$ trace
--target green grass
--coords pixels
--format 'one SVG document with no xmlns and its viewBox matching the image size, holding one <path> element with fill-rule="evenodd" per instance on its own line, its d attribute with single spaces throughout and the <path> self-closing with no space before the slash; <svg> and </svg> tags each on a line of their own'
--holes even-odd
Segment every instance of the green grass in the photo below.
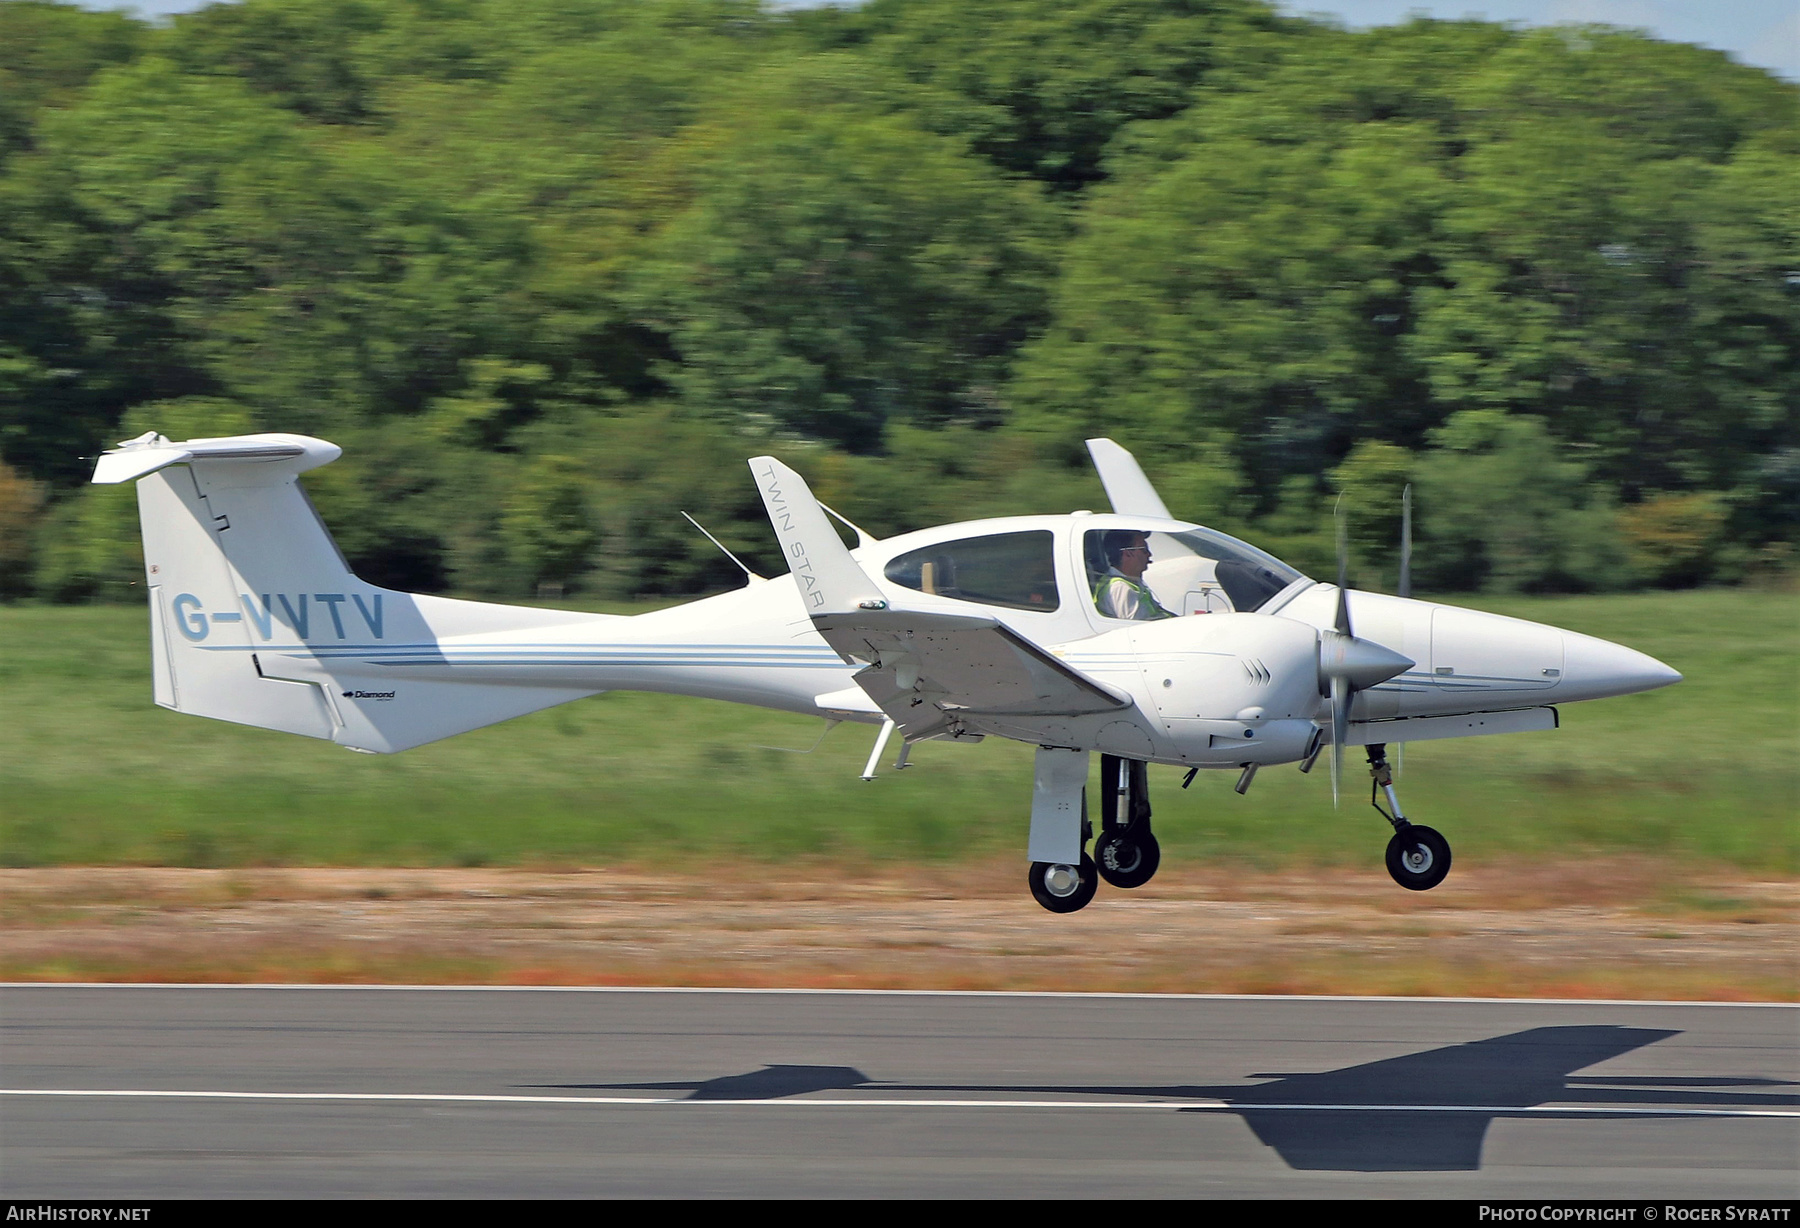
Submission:
<svg viewBox="0 0 1800 1228">
<path fill-rule="evenodd" d="M 649 867 L 799 857 L 860 862 L 1024 855 L 1032 749 L 991 739 L 979 746 L 922 745 L 913 769 L 866 784 L 857 778 L 874 730 L 842 725 L 810 756 L 762 748 L 810 746 L 819 722 L 712 702 L 626 693 L 604 695 L 391 757 L 356 756 L 329 744 L 170 713 L 150 703 L 145 618 L 142 609 L 6 607 L 0 617 L 0 861 L 13 866 L 72 863 L 226 866 L 297 864 L 635 864 Z M 1800 622 L 1792 596 L 1743 590 L 1478 602 L 1487 607 L 1623 642 L 1659 657 L 1687 675 L 1682 685 L 1643 695 L 1564 707 L 1561 731 L 1418 744 L 1408 749 L 1400 791 L 1409 816 L 1445 831 L 1462 859 L 1641 853 L 1789 874 L 1797 868 Z M 1369 863 L 1386 842 L 1386 825 L 1366 807 L 1366 774 L 1350 760 L 1344 808 L 1332 811 L 1327 773 L 1265 769 L 1246 798 L 1233 794 L 1231 773 L 1205 773 L 1184 793 L 1175 769 L 1152 769 L 1158 830 L 1170 860 L 1215 857 L 1266 867 Z"/>
</svg>

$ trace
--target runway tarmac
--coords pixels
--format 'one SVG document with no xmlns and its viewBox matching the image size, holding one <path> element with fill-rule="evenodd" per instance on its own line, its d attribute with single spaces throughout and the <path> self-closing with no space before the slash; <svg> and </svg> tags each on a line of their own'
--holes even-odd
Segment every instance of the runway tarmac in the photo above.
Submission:
<svg viewBox="0 0 1800 1228">
<path fill-rule="evenodd" d="M 1791 1198 L 1800 1193 L 1800 1009 L 1784 1006 L 1450 1000 L 740 991 L 14 985 L 0 988 L 0 1196 L 18 1198 L 625 1196 Z"/>
</svg>

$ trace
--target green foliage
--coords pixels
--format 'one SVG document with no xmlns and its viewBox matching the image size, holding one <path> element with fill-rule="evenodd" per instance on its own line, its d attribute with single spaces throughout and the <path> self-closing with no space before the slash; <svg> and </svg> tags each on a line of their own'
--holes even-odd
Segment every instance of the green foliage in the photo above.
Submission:
<svg viewBox="0 0 1800 1228">
<path fill-rule="evenodd" d="M 550 454 L 537 456 L 523 472 L 515 476 L 505 496 L 500 517 L 500 535 L 510 548 L 510 558 L 532 585 L 564 584 L 582 571 L 596 537 L 586 505 L 583 483 L 584 469 L 574 458 Z"/>
<path fill-rule="evenodd" d="M 189 72 L 235 76 L 306 117 L 328 123 L 352 123 L 369 120 L 374 112 L 376 84 L 356 45 L 385 24 L 382 7 L 352 0 L 251 0 L 246 3 L 209 5 L 176 19 L 178 37 L 171 41 L 170 52 Z"/>
<path fill-rule="evenodd" d="M 1356 445 L 1344 462 L 1332 471 L 1332 482 L 1341 497 L 1353 582 L 1364 587 L 1390 588 L 1398 580 L 1399 548 L 1402 539 L 1405 489 L 1411 478 L 1415 458 L 1407 450 L 1368 439 Z M 1336 571 L 1316 574 L 1334 575 Z"/>
<path fill-rule="evenodd" d="M 1722 497 L 1712 492 L 1661 495 L 1619 510 L 1620 531 L 1628 547 L 1634 568 L 1661 584 L 1673 586 L 1698 583 L 1711 578 L 1719 571 L 1721 542 L 1729 514 Z"/>
<path fill-rule="evenodd" d="M 934 424 L 960 420 L 994 423 L 1006 358 L 1041 314 L 1041 284 L 1048 272 L 1037 242 L 1047 223 L 1037 197 L 963 152 L 958 142 L 923 130 L 911 117 L 887 110 L 852 78 L 855 66 L 831 58 L 750 81 L 726 118 L 696 127 L 668 155 L 683 162 L 687 203 L 670 217 L 639 273 L 637 295 L 644 320 L 668 335 L 678 357 L 665 377 L 689 404 L 778 431 L 832 441 L 856 452 L 876 450 L 889 420 Z"/>
<path fill-rule="evenodd" d="M 90 13 L 66 5 L 26 0 L 10 0 L 0 6 L 0 167 L 15 150 L 31 147 L 31 129 L 42 108 L 66 105 L 99 69 L 131 60 L 148 41 L 146 28 L 122 12 Z"/>
<path fill-rule="evenodd" d="M 130 439 L 152 431 L 174 440 L 227 436 L 248 433 L 261 429 L 254 414 L 247 407 L 227 399 L 213 397 L 192 396 L 138 405 L 127 411 L 120 422 L 120 432 Z"/>
<path fill-rule="evenodd" d="M 134 484 L 114 486 L 92 486 L 63 501 L 48 515 L 38 532 L 36 590 L 51 600 L 69 602 L 98 600 L 125 601 L 140 596 L 144 569 Z"/>
<path fill-rule="evenodd" d="M 44 499 L 42 485 L 22 477 L 11 467 L 0 461 L 0 600 L 16 598 L 32 591 L 30 574 L 39 511 Z"/>
<path fill-rule="evenodd" d="M 1424 587 L 1512 592 L 1586 592 L 1625 587 L 1634 577 L 1615 529 L 1615 509 L 1603 488 L 1589 485 L 1585 465 L 1568 457 L 1541 422 L 1492 410 L 1468 410 L 1455 415 L 1431 437 L 1435 449 L 1418 460 L 1417 504 L 1430 512 L 1419 520 L 1425 532 L 1414 564 Z"/>
<path fill-rule="evenodd" d="M 1197 85 L 1218 73 L 1228 80 L 1255 73 L 1282 40 L 1302 35 L 1304 26 L 1277 17 L 1272 7 L 1257 0 L 874 0 L 829 30 L 831 36 L 863 42 L 868 58 L 968 101 L 955 117 L 975 149 L 1008 171 L 1031 176 L 1067 192 L 1104 178 L 1105 146 L 1126 123 L 1177 115 L 1192 103 Z"/>
<path fill-rule="evenodd" d="M 1436 583 L 1519 589 L 1694 583 L 1780 574 L 1800 531 L 1800 147 L 1796 87 L 1710 51 L 1603 28 L 1540 30 L 1426 19 L 1358 34 L 1280 15 L 1259 0 L 888 0 L 842 9 L 778 12 L 750 0 L 254 0 L 206 7 L 163 26 L 36 0 L 0 1 L 0 458 L 49 497 L 29 515 L 0 587 L 81 600 L 130 588 L 136 561 L 102 494 L 77 494 L 89 462 L 141 408 L 205 398 L 242 407 L 258 426 L 327 435 L 347 456 L 306 481 L 357 568 L 384 584 L 519 596 L 546 582 L 589 593 L 679 593 L 733 582 L 735 568 L 677 517 L 685 507 L 758 567 L 778 567 L 742 457 L 771 448 L 791 457 L 841 509 L 880 534 L 978 514 L 1104 506 L 1080 441 L 1105 432 L 1136 450 L 1172 507 L 1331 572 L 1331 493 L 1345 491 L 1359 573 L 1388 582 L 1398 488 L 1418 482 L 1421 557 Z M 1544 493 L 1548 472 L 1592 489 Z"/>
<path fill-rule="evenodd" d="M 1112 180 L 1093 191 L 1064 258 L 1049 330 L 1027 347 L 1015 388 L 1021 423 L 1061 434 L 1106 431 L 1151 442 L 1224 435 L 1269 509 L 1288 474 L 1321 474 L 1365 438 L 1416 448 L 1452 413 L 1482 407 L 1539 415 L 1560 439 L 1592 446 L 1594 472 L 1629 490 L 1723 487 L 1738 480 L 1744 458 L 1792 444 L 1800 310 L 1788 273 L 1799 245 L 1792 230 L 1795 160 L 1761 152 L 1791 145 L 1793 90 L 1713 54 L 1619 34 L 1516 33 L 1476 23 L 1421 23 L 1307 44 L 1265 77 L 1203 97 L 1182 116 L 1130 129 L 1115 146 Z"/>
</svg>

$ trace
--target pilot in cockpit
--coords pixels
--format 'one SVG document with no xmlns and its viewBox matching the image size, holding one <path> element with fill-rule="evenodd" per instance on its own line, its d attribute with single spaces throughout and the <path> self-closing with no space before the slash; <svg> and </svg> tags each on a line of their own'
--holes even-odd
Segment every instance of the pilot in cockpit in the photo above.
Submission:
<svg viewBox="0 0 1800 1228">
<path fill-rule="evenodd" d="M 1173 613 L 1160 606 L 1143 580 L 1145 570 L 1152 559 L 1145 532 L 1133 530 L 1111 530 L 1104 534 L 1102 545 L 1109 570 L 1097 583 L 1094 592 L 1096 606 L 1101 614 L 1113 618 L 1133 620 L 1150 620 L 1176 617 Z"/>
</svg>

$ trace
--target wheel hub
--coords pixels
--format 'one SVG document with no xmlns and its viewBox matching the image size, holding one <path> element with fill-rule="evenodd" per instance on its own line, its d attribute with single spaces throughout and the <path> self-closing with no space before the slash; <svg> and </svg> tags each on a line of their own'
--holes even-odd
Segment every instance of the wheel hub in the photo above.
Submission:
<svg viewBox="0 0 1800 1228">
<path fill-rule="evenodd" d="M 1403 862 L 1408 871 L 1415 874 L 1423 874 L 1431 868 L 1434 859 L 1429 848 L 1422 844 L 1418 844 L 1406 851 L 1403 856 Z"/>
<path fill-rule="evenodd" d="M 1108 843 L 1103 855 L 1104 861 L 1109 869 L 1118 873 L 1129 874 L 1135 871 L 1142 861 L 1142 851 L 1137 845 L 1119 841 Z"/>
<path fill-rule="evenodd" d="M 1044 878 L 1045 889 L 1052 895 L 1061 898 L 1065 898 L 1073 894 L 1080 885 L 1080 875 L 1076 867 L 1064 864 L 1051 866 L 1045 873 Z"/>
</svg>

